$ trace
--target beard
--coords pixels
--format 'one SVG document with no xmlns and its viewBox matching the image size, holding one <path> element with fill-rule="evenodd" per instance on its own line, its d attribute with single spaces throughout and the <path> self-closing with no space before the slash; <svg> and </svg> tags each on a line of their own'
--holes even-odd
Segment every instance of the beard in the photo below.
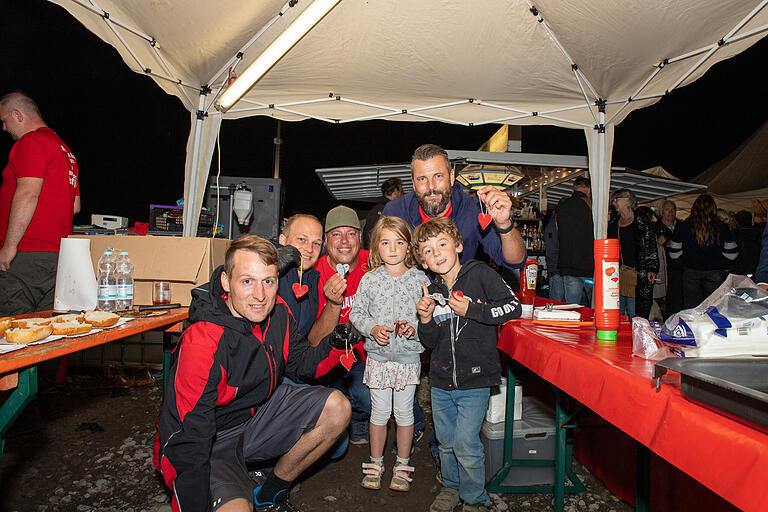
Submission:
<svg viewBox="0 0 768 512">
<path fill-rule="evenodd" d="M 435 217 L 444 212 L 450 202 L 451 196 L 451 188 L 449 187 L 442 191 L 434 189 L 429 190 L 423 194 L 415 193 L 417 200 L 425 213 L 430 217 Z M 427 201 L 427 196 L 431 195 L 436 193 L 440 194 L 440 200 L 436 203 Z"/>
</svg>

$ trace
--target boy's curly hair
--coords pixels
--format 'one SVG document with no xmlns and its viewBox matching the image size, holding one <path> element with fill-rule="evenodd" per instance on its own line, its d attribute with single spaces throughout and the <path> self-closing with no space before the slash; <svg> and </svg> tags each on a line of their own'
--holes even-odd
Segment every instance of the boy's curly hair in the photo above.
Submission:
<svg viewBox="0 0 768 512">
<path fill-rule="evenodd" d="M 429 239 L 439 236 L 441 234 L 446 234 L 453 240 L 456 245 L 463 244 L 463 239 L 456 224 L 447 217 L 439 217 L 430 220 L 416 227 L 413 233 L 411 245 L 411 251 L 416 261 L 420 264 L 425 264 L 420 252 L 420 246 Z"/>
</svg>

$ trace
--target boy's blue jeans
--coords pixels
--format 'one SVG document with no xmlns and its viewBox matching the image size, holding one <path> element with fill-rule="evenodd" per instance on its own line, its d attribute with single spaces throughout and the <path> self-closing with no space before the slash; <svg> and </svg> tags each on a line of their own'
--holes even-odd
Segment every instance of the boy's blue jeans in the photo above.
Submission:
<svg viewBox="0 0 768 512">
<path fill-rule="evenodd" d="M 490 499 L 485 489 L 485 461 L 483 445 L 480 439 L 480 431 L 486 412 L 490 395 L 490 387 L 450 391 L 432 387 L 431 394 L 433 420 L 438 441 L 443 482 L 443 486 L 458 488 L 460 497 L 466 504 L 480 504 L 488 506 Z"/>
</svg>

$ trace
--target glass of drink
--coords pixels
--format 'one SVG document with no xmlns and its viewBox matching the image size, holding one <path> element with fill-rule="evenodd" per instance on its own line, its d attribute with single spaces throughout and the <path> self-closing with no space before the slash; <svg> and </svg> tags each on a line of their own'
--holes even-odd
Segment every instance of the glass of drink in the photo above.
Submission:
<svg viewBox="0 0 768 512">
<path fill-rule="evenodd" d="M 153 305 L 162 305 L 169 304 L 171 299 L 171 293 L 170 282 L 166 281 L 153 281 L 153 288 L 152 299 Z"/>
</svg>

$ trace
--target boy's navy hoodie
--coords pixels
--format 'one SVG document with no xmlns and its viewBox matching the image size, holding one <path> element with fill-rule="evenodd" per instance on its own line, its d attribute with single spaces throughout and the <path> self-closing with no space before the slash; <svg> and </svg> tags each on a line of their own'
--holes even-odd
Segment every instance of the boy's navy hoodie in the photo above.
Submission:
<svg viewBox="0 0 768 512">
<path fill-rule="evenodd" d="M 455 285 L 449 290 L 440 276 L 428 287 L 430 294 L 439 293 L 446 297 L 446 306 L 437 304 L 432 321 L 426 324 L 419 322 L 418 331 L 419 338 L 424 345 L 431 349 L 430 382 L 432 386 L 447 390 L 468 389 L 493 386 L 500 383 L 501 371 L 497 347 L 497 326 L 521 316 L 521 306 L 513 292 L 500 275 L 483 263 L 475 260 L 470 260 L 460 268 Z M 447 299 L 450 293 L 460 291 L 470 302 L 465 318 L 455 315 L 447 305 Z"/>
</svg>

